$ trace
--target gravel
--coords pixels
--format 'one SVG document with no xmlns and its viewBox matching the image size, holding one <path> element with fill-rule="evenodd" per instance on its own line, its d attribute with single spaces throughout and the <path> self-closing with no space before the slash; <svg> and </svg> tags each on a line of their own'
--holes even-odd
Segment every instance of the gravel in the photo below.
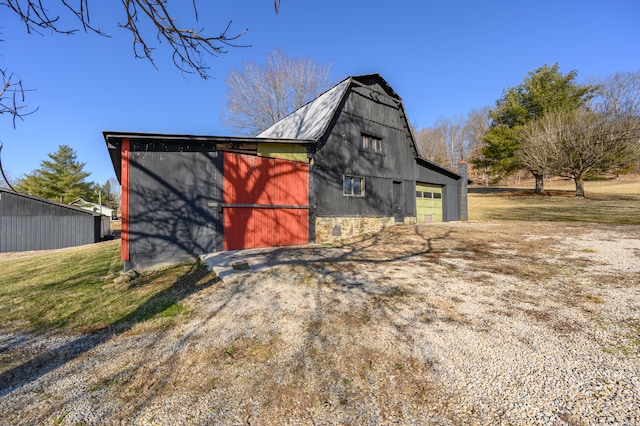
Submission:
<svg viewBox="0 0 640 426">
<path fill-rule="evenodd" d="M 154 327 L 152 320 L 114 336 L 46 336 L 0 331 L 0 416 L 4 424 L 372 424 L 538 424 L 561 425 L 601 424 L 640 425 L 640 227 L 474 222 L 395 228 L 336 248 L 300 247 L 263 252 L 247 259 L 250 270 L 225 272 L 224 280 L 185 299 L 191 311 L 168 327 Z"/>
</svg>

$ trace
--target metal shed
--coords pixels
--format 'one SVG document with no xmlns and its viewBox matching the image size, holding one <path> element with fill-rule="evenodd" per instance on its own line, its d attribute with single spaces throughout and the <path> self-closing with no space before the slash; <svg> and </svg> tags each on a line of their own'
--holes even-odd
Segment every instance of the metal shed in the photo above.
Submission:
<svg viewBox="0 0 640 426">
<path fill-rule="evenodd" d="M 99 242 L 101 238 L 101 215 L 72 206 L 33 196 L 19 193 L 0 187 L 0 252 L 9 252 L 52 249 L 62 248 Z"/>
</svg>

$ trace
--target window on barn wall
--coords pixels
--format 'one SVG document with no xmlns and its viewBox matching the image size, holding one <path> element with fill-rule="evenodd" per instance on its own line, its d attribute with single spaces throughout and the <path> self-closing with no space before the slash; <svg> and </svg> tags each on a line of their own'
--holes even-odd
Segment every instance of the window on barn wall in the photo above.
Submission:
<svg viewBox="0 0 640 426">
<path fill-rule="evenodd" d="M 370 135 L 362 134 L 361 137 L 360 148 L 363 150 L 379 153 L 383 153 L 382 144 L 382 139 Z"/>
<path fill-rule="evenodd" d="M 346 196 L 365 196 L 365 187 L 364 178 L 356 176 L 344 175 L 343 178 L 343 194 Z"/>
</svg>

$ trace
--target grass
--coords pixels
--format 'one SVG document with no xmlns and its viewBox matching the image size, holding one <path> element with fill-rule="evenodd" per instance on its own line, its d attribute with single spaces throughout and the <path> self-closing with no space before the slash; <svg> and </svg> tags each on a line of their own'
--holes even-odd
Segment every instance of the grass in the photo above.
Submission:
<svg viewBox="0 0 640 426">
<path fill-rule="evenodd" d="M 180 265 L 142 274 L 124 288 L 115 284 L 114 280 L 120 273 L 122 266 L 120 259 L 120 240 L 61 250 L 46 251 L 3 261 L 0 284 L 0 322 L 6 330 L 20 330 L 62 333 L 82 333 L 105 329 L 129 329 L 137 324 L 152 320 L 159 326 L 188 311 L 182 302 L 185 297 L 200 288 L 215 281 L 215 275 L 199 264 Z"/>
<path fill-rule="evenodd" d="M 590 181 L 585 183 L 586 198 L 576 198 L 574 184 L 565 180 L 554 180 L 546 183 L 545 187 L 546 195 L 536 195 L 530 187 L 489 188 L 471 187 L 469 195 L 469 220 L 505 220 L 594 223 L 620 225 L 640 225 L 640 178 L 625 180 Z"/>
</svg>

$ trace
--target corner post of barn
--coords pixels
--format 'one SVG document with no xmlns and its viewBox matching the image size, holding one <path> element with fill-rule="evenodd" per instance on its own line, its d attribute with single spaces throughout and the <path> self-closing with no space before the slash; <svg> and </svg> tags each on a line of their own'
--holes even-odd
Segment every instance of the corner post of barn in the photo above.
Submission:
<svg viewBox="0 0 640 426">
<path fill-rule="evenodd" d="M 129 183 L 130 179 L 130 142 L 129 138 L 123 138 L 121 144 L 121 212 L 121 260 L 124 261 L 124 269 L 128 270 L 128 263 L 130 259 L 129 246 L 129 195 L 130 187 Z"/>
<path fill-rule="evenodd" d="M 461 160 L 458 165 L 458 173 L 461 177 L 460 189 L 459 196 L 459 221 L 468 221 L 468 170 L 467 163 Z"/>
</svg>

